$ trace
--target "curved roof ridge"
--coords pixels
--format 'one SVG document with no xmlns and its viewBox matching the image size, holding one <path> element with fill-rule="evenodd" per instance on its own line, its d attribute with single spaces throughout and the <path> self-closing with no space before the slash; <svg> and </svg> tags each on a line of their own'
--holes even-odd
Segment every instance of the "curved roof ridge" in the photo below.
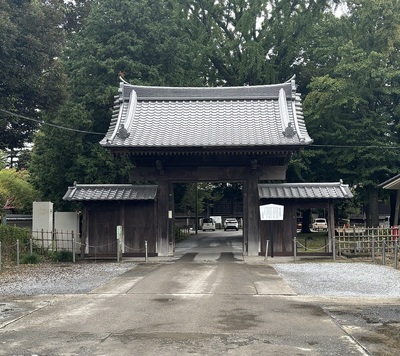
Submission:
<svg viewBox="0 0 400 356">
<path fill-rule="evenodd" d="M 123 99 L 128 99 L 130 95 L 131 91 L 135 91 L 139 100 L 217 100 L 221 99 L 226 100 L 233 99 L 247 99 L 278 98 L 279 92 L 282 88 L 283 89 L 287 97 L 291 98 L 293 94 L 291 83 L 286 83 L 266 85 L 246 86 L 220 87 L 163 87 L 136 85 L 121 83 L 122 95 Z"/>
</svg>

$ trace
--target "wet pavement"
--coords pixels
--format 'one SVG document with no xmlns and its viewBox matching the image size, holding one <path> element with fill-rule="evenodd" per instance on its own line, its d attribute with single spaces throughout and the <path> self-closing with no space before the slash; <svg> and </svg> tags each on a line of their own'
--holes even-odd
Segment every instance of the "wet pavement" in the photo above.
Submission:
<svg viewBox="0 0 400 356">
<path fill-rule="evenodd" d="M 41 295 L 9 299 L 5 296 L 0 301 L 0 355 L 214 355 L 397 355 L 400 346 L 399 333 L 399 299 L 358 298 L 338 298 L 298 295 L 263 258 L 248 259 L 242 255 L 241 236 L 234 231 L 223 234 L 204 233 L 178 245 L 173 258 L 146 263 L 142 262 L 132 269 L 87 293 L 71 295 Z"/>
</svg>

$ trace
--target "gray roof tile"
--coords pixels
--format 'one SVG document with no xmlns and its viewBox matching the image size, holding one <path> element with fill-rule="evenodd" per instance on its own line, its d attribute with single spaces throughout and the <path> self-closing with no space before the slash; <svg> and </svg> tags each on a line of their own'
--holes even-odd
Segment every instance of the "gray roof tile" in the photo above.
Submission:
<svg viewBox="0 0 400 356">
<path fill-rule="evenodd" d="M 157 193 L 157 185 L 142 185 L 120 184 L 75 184 L 74 186 L 68 187 L 68 190 L 63 198 L 64 200 L 75 201 L 106 201 L 129 200 L 154 200 Z"/>
<path fill-rule="evenodd" d="M 174 88 L 137 86 L 121 83 L 120 95 L 114 108 L 114 114 L 108 132 L 100 144 L 106 147 L 164 148 L 195 147 L 242 147 L 265 146 L 303 146 L 312 142 L 305 127 L 301 105 L 300 97 L 294 90 L 294 81 L 276 85 L 206 88 Z M 282 134 L 289 122 L 297 134 L 292 137 Z M 121 126 L 127 130 L 128 135 L 121 135 Z"/>
<path fill-rule="evenodd" d="M 400 174 L 397 175 L 380 184 L 380 186 L 384 188 L 385 189 L 400 190 Z"/>
<path fill-rule="evenodd" d="M 259 184 L 258 187 L 260 199 L 346 199 L 353 198 L 353 195 L 350 190 L 349 187 L 341 182 L 333 183 L 293 183 L 271 184 Z"/>
</svg>

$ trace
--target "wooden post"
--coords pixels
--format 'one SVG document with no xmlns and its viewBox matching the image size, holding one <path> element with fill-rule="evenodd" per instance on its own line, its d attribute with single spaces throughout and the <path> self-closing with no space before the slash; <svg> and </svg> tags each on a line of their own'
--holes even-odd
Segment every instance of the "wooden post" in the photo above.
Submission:
<svg viewBox="0 0 400 356">
<path fill-rule="evenodd" d="M 76 262 L 75 257 L 76 259 L 75 254 L 75 239 L 73 235 L 72 238 L 72 249 L 73 259 L 73 263 L 74 263 Z"/>
<path fill-rule="evenodd" d="M 41 234 L 42 246 L 41 251 L 43 254 L 44 248 L 44 232 L 42 228 L 41 230 Z"/>
<path fill-rule="evenodd" d="M 333 261 L 336 261 L 336 238 L 334 234 L 332 237 L 332 249 Z"/>
<path fill-rule="evenodd" d="M 19 240 L 18 238 L 16 242 L 17 252 L 17 266 L 19 266 L 20 260 L 20 251 Z"/>
<path fill-rule="evenodd" d="M 328 219 L 327 223 L 328 237 L 328 252 L 330 252 L 334 253 L 333 249 L 333 245 L 335 233 L 334 218 L 334 205 L 329 199 L 328 206 Z"/>
<path fill-rule="evenodd" d="M 372 252 L 371 250 L 372 258 L 372 262 L 375 262 L 375 239 L 373 235 L 372 237 Z"/>
</svg>

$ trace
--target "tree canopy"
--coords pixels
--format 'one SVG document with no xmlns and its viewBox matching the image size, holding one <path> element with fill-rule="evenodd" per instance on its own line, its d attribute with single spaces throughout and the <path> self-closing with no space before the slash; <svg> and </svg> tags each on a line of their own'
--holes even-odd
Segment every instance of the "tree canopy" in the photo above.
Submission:
<svg viewBox="0 0 400 356">
<path fill-rule="evenodd" d="M 329 15 L 317 26 L 312 48 L 307 51 L 308 72 L 314 74 L 309 85 L 309 92 L 304 101 L 305 115 L 308 128 L 318 150 L 309 155 L 311 178 L 320 180 L 341 179 L 358 188 L 360 194 L 369 199 L 365 201 L 371 210 L 372 225 L 378 225 L 378 213 L 377 209 L 378 195 L 377 185 L 398 172 L 399 152 L 399 102 L 400 98 L 399 79 L 400 22 L 398 16 L 400 3 L 395 0 L 386 0 L 378 2 L 372 1 L 349 1 L 349 15 L 338 18 Z"/>
<path fill-rule="evenodd" d="M 2 0 L 0 4 L 0 109 L 26 116 L 40 121 L 43 111 L 53 109 L 59 105 L 64 90 L 63 85 L 63 72 L 60 65 L 59 57 L 63 47 L 63 30 L 61 26 L 63 15 L 63 2 L 58 0 L 34 1 L 24 0 Z M 33 133 L 39 128 L 37 121 L 23 119 L 8 114 L 4 111 L 0 111 L 0 149 L 14 150 L 22 148 L 26 142 L 32 142 Z"/>
<path fill-rule="evenodd" d="M 180 26 L 188 35 L 202 62 L 200 69 L 207 85 L 222 85 L 233 86 L 246 84 L 250 85 L 269 84 L 285 81 L 294 75 L 293 65 L 301 58 L 302 50 L 310 35 L 314 24 L 334 2 L 330 1 L 307 1 L 275 0 L 271 1 L 261 0 L 234 0 L 221 2 L 197 0 L 178 0 L 178 6 Z"/>
<path fill-rule="evenodd" d="M 0 169 L 0 211 L 11 210 L 20 213 L 30 213 L 32 210 L 32 202 L 39 198 L 39 193 L 28 183 L 29 175 L 27 171 L 17 171 L 14 169 Z"/>
<path fill-rule="evenodd" d="M 197 86 L 273 84 L 284 81 L 296 74 L 300 92 L 304 95 L 304 108 L 307 127 L 315 145 L 293 159 L 288 177 L 291 181 L 329 181 L 342 179 L 358 189 L 362 197 L 370 196 L 377 201 L 377 185 L 398 172 L 400 134 L 399 79 L 399 0 L 343 0 L 348 11 L 338 16 L 328 10 L 341 1 L 237 0 L 219 2 L 204 0 L 81 0 L 66 2 L 60 1 L 7 0 L 0 3 L 0 108 L 44 121 L 55 126 L 40 126 L 36 123 L 0 113 L 0 148 L 20 148 L 39 127 L 30 168 L 32 180 L 46 199 L 59 203 L 67 187 L 75 181 L 82 183 L 120 183 L 129 181 L 129 170 L 133 167 L 128 160 L 114 160 L 97 144 L 108 128 L 119 76 L 134 84 L 169 86 Z"/>
</svg>

